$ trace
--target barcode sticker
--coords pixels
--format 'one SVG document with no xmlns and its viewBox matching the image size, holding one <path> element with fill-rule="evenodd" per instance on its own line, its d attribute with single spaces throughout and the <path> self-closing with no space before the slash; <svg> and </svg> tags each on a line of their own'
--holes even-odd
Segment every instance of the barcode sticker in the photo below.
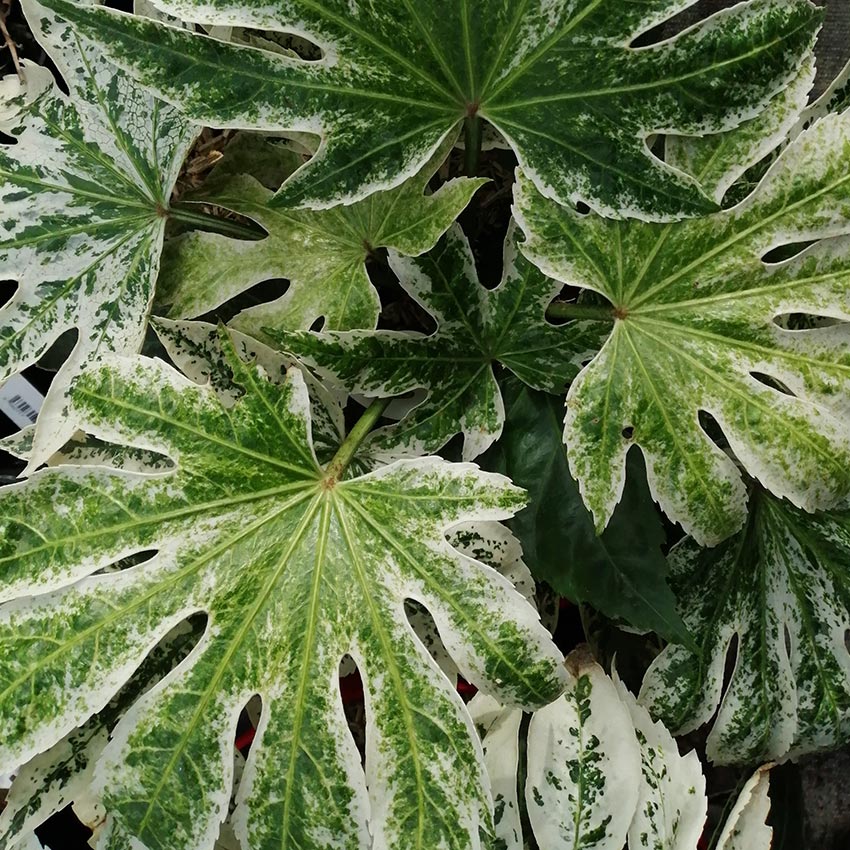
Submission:
<svg viewBox="0 0 850 850">
<path fill-rule="evenodd" d="M 18 375 L 10 378 L 0 388 L 0 411 L 20 427 L 24 427 L 34 424 L 42 405 L 44 398 L 38 390 L 24 378 Z"/>
</svg>

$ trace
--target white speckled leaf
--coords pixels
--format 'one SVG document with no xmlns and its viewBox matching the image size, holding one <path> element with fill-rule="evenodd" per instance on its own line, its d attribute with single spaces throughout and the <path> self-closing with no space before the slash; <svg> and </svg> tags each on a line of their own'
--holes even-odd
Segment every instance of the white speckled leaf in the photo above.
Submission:
<svg viewBox="0 0 850 850">
<path fill-rule="evenodd" d="M 146 659 L 119 693 L 99 712 L 46 751 L 37 755 L 18 770 L 0 815 L 0 846 L 3 850 L 19 846 L 27 831 L 37 827 L 49 817 L 73 802 L 77 806 L 86 800 L 89 809 L 95 808 L 90 792 L 95 765 L 107 743 L 110 731 L 129 705 L 173 668 L 188 653 L 201 631 L 197 624 L 180 623 Z"/>
<path fill-rule="evenodd" d="M 206 323 L 155 318 L 150 322 L 171 359 L 185 375 L 199 384 L 209 384 L 224 405 L 232 406 L 244 392 L 234 384 L 233 373 L 228 361 L 229 344 L 223 344 L 218 327 Z M 305 370 L 303 375 L 311 401 L 311 433 L 314 451 L 322 464 L 328 462 L 338 449 L 345 435 L 344 408 L 347 397 L 321 383 Z M 230 330 L 229 337 L 243 361 L 249 361 L 262 369 L 267 379 L 275 383 L 283 383 L 288 369 L 296 364 L 294 360 L 235 330 Z M 368 471 L 357 456 L 346 472 Z"/>
<path fill-rule="evenodd" d="M 641 701 L 673 730 L 692 730 L 710 721 L 718 711 L 706 746 L 710 758 L 721 763 L 751 763 L 840 745 L 850 739 L 850 658 L 844 636 L 850 625 L 850 509 L 810 516 L 762 492 L 754 503 L 746 530 L 712 550 L 701 550 L 691 539 L 682 543 L 670 554 L 671 584 L 678 598 L 679 610 L 700 652 L 669 645 L 649 668 L 641 693 Z M 737 635 L 734 670 L 724 690 L 724 672 L 733 637 Z"/>
<path fill-rule="evenodd" d="M 522 505 L 521 493 L 504 478 L 437 458 L 399 462 L 351 480 L 328 479 L 314 456 L 310 439 L 310 406 L 304 381 L 295 369 L 281 385 L 266 380 L 261 368 L 244 365 L 232 345 L 227 355 L 234 382 L 246 391 L 232 407 L 158 360 L 114 358 L 77 380 L 71 400 L 84 430 L 107 442 L 159 452 L 172 460 L 173 468 L 145 473 L 75 464 L 47 469 L 0 491 L 2 595 L 7 601 L 0 609 L 0 769 L 8 769 L 47 748 L 103 707 L 167 630 L 193 613 L 207 612 L 207 627 L 188 659 L 131 707 L 118 724 L 95 772 L 95 788 L 111 817 L 104 847 L 126 848 L 131 838 L 149 850 L 211 849 L 231 798 L 233 741 L 239 712 L 254 694 L 262 700 L 262 715 L 239 792 L 233 827 L 244 846 L 256 850 L 295 846 L 308 850 L 400 850 L 457 845 L 477 849 L 493 828 L 481 755 L 467 710 L 406 622 L 404 601 L 415 598 L 432 614 L 446 647 L 467 680 L 509 703 L 535 708 L 558 696 L 567 678 L 558 652 L 534 611 L 505 578 L 450 546 L 445 533 L 457 523 L 505 519 Z M 347 727 L 338 688 L 340 660 L 352 656 L 363 678 L 367 708 L 365 772 Z M 101 571 L 125 556 L 145 552 L 147 560 L 127 570 Z"/>
<path fill-rule="evenodd" d="M 695 850 L 704 827 L 707 811 L 706 785 L 698 755 L 693 750 L 681 757 L 675 740 L 661 722 L 653 722 L 648 711 L 642 707 L 614 673 L 613 678 L 619 697 L 628 710 L 640 746 L 642 778 L 639 787 L 639 797 L 628 835 L 630 850 Z"/>
<path fill-rule="evenodd" d="M 749 169 L 781 144 L 797 124 L 808 102 L 808 97 L 815 75 L 814 56 L 809 56 L 802 62 L 795 78 L 775 98 L 763 113 L 726 133 L 700 137 L 692 137 L 672 135 L 667 138 L 665 148 L 665 160 L 670 164 L 694 176 L 707 195 L 720 204 L 729 187 Z"/>
<path fill-rule="evenodd" d="M 613 681 L 594 663 L 586 647 L 578 647 L 565 662 L 578 680 L 560 699 L 529 716 L 514 708 L 506 708 L 489 696 L 477 695 L 468 706 L 483 744 L 484 760 L 491 782 L 496 818 L 495 850 L 519 850 L 530 845 L 529 836 L 523 836 L 523 823 L 530 820 L 538 850 L 623 850 L 628 836 L 628 850 L 695 850 L 704 829 L 708 804 L 701 764 L 694 750 L 681 757 L 675 740 L 660 722 L 655 722 L 614 673 Z M 769 850 L 771 830 L 765 826 L 769 764 L 759 770 L 742 791 L 725 824 L 718 850 Z M 517 789 L 525 784 L 525 799 L 518 799 Z"/>
<path fill-rule="evenodd" d="M 0 130 L 17 138 L 16 145 L 0 145 L 0 278 L 18 281 L 17 293 L 0 311 L 0 381 L 34 363 L 66 330 L 77 329 L 80 335 L 73 351 L 57 375 L 41 411 L 31 450 L 32 469 L 70 438 L 75 426 L 65 414 L 67 389 L 73 378 L 107 353 L 132 354 L 140 349 L 156 276 L 169 196 L 178 172 L 196 131 L 178 112 L 146 94 L 55 15 L 32 0 L 23 0 L 23 7 L 37 38 L 57 65 L 71 92 L 67 97 L 56 87 L 47 69 L 27 65 L 27 88 L 21 91 L 15 77 L 5 78 L 0 95 Z"/>
<path fill-rule="evenodd" d="M 641 755 L 628 710 L 619 697 L 614 684 L 586 650 L 578 650 L 569 657 L 567 664 L 576 681 L 562 697 L 534 714 L 528 728 L 527 767 L 525 801 L 531 826 L 541 850 L 622 850 L 638 799 L 641 771 Z"/>
<path fill-rule="evenodd" d="M 397 185 L 422 168 L 433 152 L 466 116 L 477 115 L 496 127 L 543 193 L 565 204 L 583 200 L 599 211 L 663 220 L 706 211 L 713 206 L 690 178 L 652 157 L 645 140 L 657 131 L 693 134 L 726 130 L 756 115 L 795 73 L 799 60 L 809 51 L 820 19 L 819 10 L 804 0 L 753 0 L 724 11 L 670 39 L 637 49 L 630 45 L 640 35 L 695 3 L 691 0 L 499 0 L 432 0 L 428 3 L 388 0 L 279 0 L 251 7 L 228 0 L 157 0 L 157 5 L 178 17 L 207 24 L 294 32 L 321 48 L 321 58 L 310 61 L 194 35 L 147 20 L 50 0 L 145 84 L 204 124 L 313 132 L 323 137 L 315 159 L 286 182 L 276 200 L 279 204 L 327 207 Z"/>
<path fill-rule="evenodd" d="M 773 829 L 765 823 L 770 810 L 769 785 L 769 772 L 772 765 L 765 765 L 757 770 L 743 788 L 725 824 L 717 845 L 717 850 L 771 850 L 772 844 Z"/>
<path fill-rule="evenodd" d="M 612 332 L 601 351 L 574 381 L 568 394 L 565 434 L 571 468 L 600 530 L 605 527 L 622 492 L 627 450 L 636 443 L 645 455 L 650 489 L 666 513 L 703 543 L 714 544 L 738 530 L 746 519 L 746 491 L 737 465 L 709 434 L 718 429 L 744 470 L 773 492 L 810 511 L 835 505 L 850 487 L 850 437 L 845 423 L 850 412 L 850 264 L 848 253 L 850 230 L 850 113 L 822 119 L 788 146 L 753 194 L 737 207 L 702 219 L 666 225 L 610 221 L 552 205 L 521 177 L 516 194 L 517 213 L 528 238 L 521 248 L 547 275 L 605 296 L 611 303 Z M 807 241 L 816 243 L 790 259 L 765 263 L 761 257 L 776 247 Z M 789 313 L 828 318 L 803 331 L 788 322 Z M 700 422 L 700 412 L 710 415 L 718 427 Z"/>
<path fill-rule="evenodd" d="M 557 328 L 546 321 L 545 310 L 562 286 L 544 276 L 516 250 L 516 231 L 511 229 L 505 242 L 503 282 L 490 291 L 479 284 L 472 253 L 460 227 L 454 226 L 432 251 L 420 258 L 403 258 L 391 253 L 390 262 L 402 285 L 436 320 L 439 329 L 432 335 L 391 331 L 322 333 L 267 331 L 283 350 L 292 353 L 328 380 L 352 392 L 383 397 L 400 395 L 424 387 L 428 395 L 397 424 L 376 430 L 363 445 L 387 460 L 402 456 L 415 456 L 438 450 L 459 431 L 464 434 L 463 459 L 470 460 L 481 454 L 500 436 L 504 420 L 504 404 L 492 367 L 500 362 L 533 388 L 558 393 L 577 374 L 581 360 L 597 350 L 607 328 L 595 322 L 574 322 Z"/>
<path fill-rule="evenodd" d="M 196 231 L 166 244 L 156 298 L 174 318 L 202 315 L 264 280 L 283 278 L 290 282 L 286 293 L 273 302 L 246 309 L 230 324 L 262 340 L 264 326 L 294 330 L 310 328 L 320 318 L 325 329 L 375 328 L 381 303 L 364 266 L 369 253 L 380 248 L 390 248 L 403 255 L 416 256 L 432 248 L 485 180 L 455 179 L 441 186 L 435 194 L 424 194 L 429 180 L 450 151 L 453 139 L 449 138 L 421 172 L 394 189 L 374 193 L 359 203 L 318 211 L 273 209 L 267 205 L 273 193 L 248 174 L 233 177 L 205 200 L 253 219 L 269 233 L 257 242 Z"/>
</svg>

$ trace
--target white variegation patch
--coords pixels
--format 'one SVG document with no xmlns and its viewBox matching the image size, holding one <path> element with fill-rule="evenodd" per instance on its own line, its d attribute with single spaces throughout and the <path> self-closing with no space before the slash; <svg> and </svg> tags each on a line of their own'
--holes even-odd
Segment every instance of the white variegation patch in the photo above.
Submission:
<svg viewBox="0 0 850 850">
<path fill-rule="evenodd" d="M 547 850 L 571 850 L 576 847 L 598 850 L 622 850 L 638 801 L 641 761 L 640 752 L 627 707 L 620 701 L 614 684 L 583 649 L 568 658 L 568 664 L 576 683 L 564 696 L 534 714 L 528 729 L 528 759 L 525 801 L 531 825 L 539 845 Z"/>
<path fill-rule="evenodd" d="M 519 709 L 506 709 L 494 698 L 478 693 L 467 706 L 482 740 L 484 762 L 490 782 L 490 790 L 493 801 L 495 836 L 502 850 L 524 850 L 521 808 L 518 790 L 518 773 L 520 766 L 519 738 L 523 715 Z"/>
<path fill-rule="evenodd" d="M 717 845 L 717 850 L 769 850 L 772 846 L 773 829 L 765 823 L 770 810 L 769 787 L 769 772 L 771 765 L 767 765 L 758 769 L 745 785 L 727 819 Z"/>
<path fill-rule="evenodd" d="M 613 679 L 620 699 L 628 710 L 640 746 L 642 780 L 640 784 L 639 797 L 628 835 L 629 847 L 635 850 L 694 850 L 703 831 L 707 814 L 706 785 L 698 755 L 694 750 L 681 757 L 676 741 L 661 722 L 654 722 L 646 709 L 642 707 L 614 672 Z"/>
<path fill-rule="evenodd" d="M 13 297 L 0 311 L 0 381 L 36 362 L 64 332 L 77 330 L 78 341 L 50 387 L 29 448 L 30 470 L 42 463 L 71 436 L 76 428 L 67 411 L 67 391 L 74 378 L 109 353 L 131 355 L 140 349 L 157 272 L 169 198 L 182 161 L 198 130 L 176 111 L 148 95 L 54 13 L 32 0 L 24 0 L 23 7 L 35 35 L 57 66 L 71 93 L 64 95 L 44 68 L 26 66 L 27 88 L 22 92 L 13 78 L 4 80 L 0 108 L 0 130 L 17 138 L 17 144 L 0 146 L 0 277 L 18 283 Z"/>
</svg>

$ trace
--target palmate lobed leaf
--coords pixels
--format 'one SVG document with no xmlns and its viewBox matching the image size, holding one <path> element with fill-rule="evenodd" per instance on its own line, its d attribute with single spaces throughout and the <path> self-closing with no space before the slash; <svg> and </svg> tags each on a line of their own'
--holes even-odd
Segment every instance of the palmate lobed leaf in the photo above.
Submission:
<svg viewBox="0 0 850 850">
<path fill-rule="evenodd" d="M 797 138 L 783 153 L 750 198 L 730 210 L 702 219 L 665 225 L 614 222 L 553 206 L 521 176 L 516 194 L 516 213 L 528 238 L 521 248 L 544 272 L 564 282 L 600 293 L 610 300 L 613 329 L 605 345 L 569 388 L 564 435 L 571 467 L 599 529 L 604 528 L 622 492 L 627 450 L 637 444 L 645 456 L 651 491 L 666 513 L 702 543 L 714 544 L 740 529 L 746 517 L 746 490 L 736 463 L 713 440 L 699 414 L 710 414 L 743 469 L 771 491 L 810 511 L 835 505 L 850 487 L 850 446 L 845 421 L 850 405 L 849 288 L 850 184 L 846 166 L 850 150 L 850 114 L 828 116 Z M 815 240 L 815 244 L 784 262 L 767 262 L 762 258 L 775 247 Z M 800 313 L 822 319 L 807 330 L 794 330 L 786 316 Z"/>
<path fill-rule="evenodd" d="M 65 413 L 68 387 L 75 377 L 107 353 L 132 354 L 140 349 L 157 272 L 169 197 L 184 157 L 198 131 L 182 115 L 144 92 L 52 12 L 32 0 L 23 0 L 24 10 L 37 38 L 58 67 L 71 93 L 63 95 L 46 69 L 27 64 L 25 89 L 11 76 L 4 81 L 0 129 L 16 138 L 17 144 L 0 146 L 0 279 L 15 279 L 19 288 L 0 312 L 0 381 L 34 363 L 64 332 L 75 328 L 80 333 L 74 349 L 56 377 L 42 409 L 30 451 L 33 469 L 72 436 L 76 426 Z"/>
<path fill-rule="evenodd" d="M 714 721 L 707 742 L 708 757 L 720 763 L 750 763 L 756 760 L 772 760 L 837 746 L 850 740 L 850 655 L 844 638 L 850 626 L 850 509 L 846 508 L 811 516 L 763 492 L 755 500 L 746 530 L 713 549 L 703 550 L 692 540 L 683 541 L 670 555 L 671 581 L 683 617 L 697 645 L 696 649 L 668 646 L 652 664 L 643 683 L 640 700 L 678 734 Z M 724 675 L 732 660 L 734 664 L 729 680 Z"/>
<path fill-rule="evenodd" d="M 270 382 L 229 348 L 230 370 L 244 394 L 232 407 L 223 407 L 212 389 L 194 384 L 160 361 L 115 358 L 78 379 L 72 392 L 75 412 L 86 431 L 118 446 L 125 444 L 170 457 L 170 468 L 144 472 L 63 464 L 1 491 L 3 599 L 0 634 L 6 660 L 0 673 L 0 763 L 7 769 L 50 746 L 104 705 L 168 629 L 194 613 L 206 612 L 209 624 L 190 658 L 125 713 L 97 768 L 96 787 L 112 817 L 104 848 L 126 847 L 130 836 L 150 850 L 211 848 L 229 799 L 234 731 L 239 712 L 255 693 L 262 697 L 262 717 L 241 786 L 234 824 L 245 847 L 356 848 L 375 848 L 476 847 L 490 829 L 489 807 L 479 754 L 464 707 L 405 619 L 404 599 L 413 598 L 430 610 L 448 650 L 467 679 L 510 702 L 536 707 L 557 696 L 566 678 L 559 654 L 538 618 L 505 578 L 451 547 L 444 535 L 456 523 L 506 518 L 522 504 L 521 493 L 503 478 L 434 458 L 401 462 L 355 479 L 327 480 L 310 446 L 308 393 L 295 370 L 280 384 Z M 346 725 L 337 685 L 341 658 L 353 656 L 364 680 L 368 710 L 365 777 Z M 115 572 L 96 572 L 133 553 L 147 553 L 142 564 Z"/>
<path fill-rule="evenodd" d="M 247 6 L 230 1 L 163 0 L 156 5 L 176 16 L 208 24 L 235 25 L 302 34 L 321 48 L 322 58 L 309 62 L 200 36 L 145 20 L 78 6 L 63 0 L 48 0 L 145 84 L 198 120 L 209 125 L 312 132 L 323 137 L 316 158 L 286 182 L 275 202 L 323 208 L 396 185 L 420 170 L 438 146 L 468 116 L 484 117 L 507 140 L 541 192 L 562 203 L 585 201 L 600 212 L 662 220 L 706 212 L 713 204 L 692 180 L 651 156 L 645 140 L 656 131 L 695 134 L 721 131 L 757 114 L 792 76 L 800 59 L 810 50 L 821 14 L 807 0 L 755 0 L 725 11 L 667 41 L 636 49 L 630 45 L 638 37 L 696 0 L 653 0 L 624 4 L 619 0 L 511 0 L 350 3 L 346 0 L 278 0 L 270 5 Z"/>
<path fill-rule="evenodd" d="M 572 323 L 566 327 L 557 327 L 546 322 L 545 309 L 562 287 L 560 283 L 547 279 L 516 250 L 516 231 L 512 228 L 505 241 L 502 281 L 498 287 L 488 291 L 479 282 L 472 253 L 463 232 L 455 224 L 430 253 L 414 259 L 390 254 L 390 264 L 406 291 L 436 320 L 438 328 L 432 335 L 381 330 L 328 333 L 292 332 L 266 327 L 267 335 L 327 380 L 352 392 L 382 397 L 398 396 L 420 388 L 428 393 L 398 424 L 373 431 L 363 445 L 386 460 L 440 450 L 459 431 L 464 436 L 463 459 L 476 458 L 500 437 L 504 420 L 504 406 L 493 368 L 500 363 L 527 384 L 548 392 L 560 392 L 577 373 L 582 357 L 597 350 L 605 328 L 594 322 Z"/>
<path fill-rule="evenodd" d="M 324 329 L 375 328 L 381 308 L 379 296 L 369 279 L 365 265 L 368 256 L 379 248 L 390 248 L 404 255 L 419 255 L 433 247 L 486 180 L 462 178 L 449 181 L 432 194 L 425 194 L 428 182 L 450 152 L 454 140 L 451 136 L 418 174 L 393 189 L 377 192 L 357 203 L 325 210 L 282 210 L 268 207 L 273 193 L 250 175 L 235 176 L 203 199 L 252 219 L 266 230 L 269 236 L 253 242 L 197 231 L 180 238 L 166 246 L 157 296 L 172 318 L 186 318 L 206 313 L 265 279 L 284 278 L 290 281 L 288 291 L 275 301 L 243 310 L 230 324 L 262 340 L 264 327 L 307 330 L 321 318 Z"/>
</svg>

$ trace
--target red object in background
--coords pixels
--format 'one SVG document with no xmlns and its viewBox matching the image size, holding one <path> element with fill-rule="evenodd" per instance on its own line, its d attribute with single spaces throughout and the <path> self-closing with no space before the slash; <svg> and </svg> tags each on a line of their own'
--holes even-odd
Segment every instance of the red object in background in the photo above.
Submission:
<svg viewBox="0 0 850 850">
<path fill-rule="evenodd" d="M 252 742 L 255 736 L 256 731 L 252 725 L 245 731 L 243 733 L 236 737 L 235 744 L 235 748 L 240 751 L 248 747 Z"/>
</svg>

